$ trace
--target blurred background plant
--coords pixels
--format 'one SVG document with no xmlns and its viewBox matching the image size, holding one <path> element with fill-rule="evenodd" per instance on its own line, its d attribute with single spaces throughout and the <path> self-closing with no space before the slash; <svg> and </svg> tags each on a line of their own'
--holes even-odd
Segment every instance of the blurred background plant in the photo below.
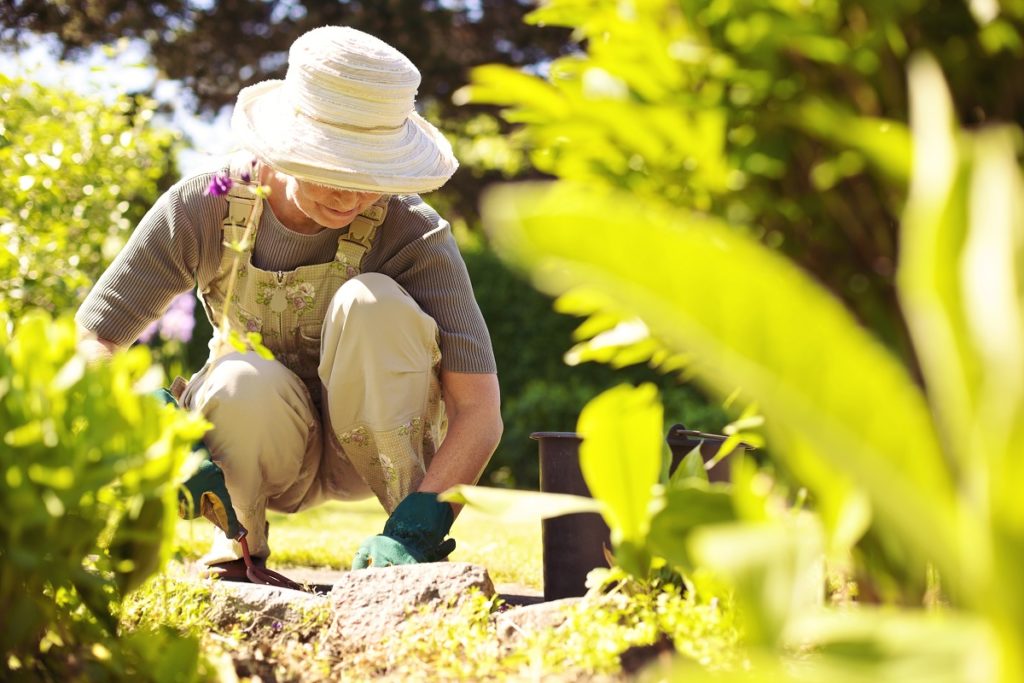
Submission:
<svg viewBox="0 0 1024 683">
<path fill-rule="evenodd" d="M 543 77 L 505 64 L 475 69 L 470 87 L 455 94 L 457 101 L 506 106 L 504 118 L 523 125 L 514 136 L 539 171 L 593 187 L 620 188 L 638 199 L 691 209 L 723 219 L 791 257 L 834 292 L 912 368 L 915 364 L 894 288 L 898 220 L 906 193 L 910 141 L 903 126 L 908 116 L 905 73 L 908 56 L 921 50 L 935 56 L 950 82 L 960 120 L 970 125 L 1002 121 L 1024 123 L 1024 83 L 1013 75 L 1024 69 L 1023 10 L 1019 2 L 883 0 L 792 2 L 780 0 L 642 0 L 624 5 L 613 2 L 563 2 L 554 0 L 527 16 L 529 24 L 570 28 L 581 49 L 548 64 Z M 623 226 L 622 240 L 635 239 L 633 226 Z"/>
</svg>

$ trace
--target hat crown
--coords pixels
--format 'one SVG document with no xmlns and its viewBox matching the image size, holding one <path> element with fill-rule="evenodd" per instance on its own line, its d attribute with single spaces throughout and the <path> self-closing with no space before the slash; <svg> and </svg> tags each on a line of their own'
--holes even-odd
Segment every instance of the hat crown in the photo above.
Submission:
<svg viewBox="0 0 1024 683">
<path fill-rule="evenodd" d="M 289 52 L 289 64 L 285 79 L 284 92 L 299 113 L 322 123 L 348 128 L 374 130 L 400 128 L 414 111 L 416 94 L 420 81 L 420 73 L 408 58 L 396 49 L 373 36 L 348 27 L 327 26 L 310 31 L 295 41 Z"/>
</svg>

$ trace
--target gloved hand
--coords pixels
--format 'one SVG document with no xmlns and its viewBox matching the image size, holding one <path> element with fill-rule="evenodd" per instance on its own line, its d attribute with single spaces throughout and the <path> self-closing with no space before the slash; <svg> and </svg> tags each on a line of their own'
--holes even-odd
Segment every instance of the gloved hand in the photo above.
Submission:
<svg viewBox="0 0 1024 683">
<path fill-rule="evenodd" d="M 201 439 L 193 445 L 192 451 L 204 453 L 203 461 L 196 470 L 178 489 L 179 516 L 183 519 L 193 519 L 201 515 L 224 531 L 229 538 L 238 540 L 246 535 L 247 531 L 239 522 L 231 502 L 222 470 L 212 460 L 209 452 Z M 155 396 L 164 403 L 178 404 L 167 389 L 162 389 L 155 392 Z"/>
<path fill-rule="evenodd" d="M 204 517 L 225 532 L 228 537 L 236 541 L 246 535 L 247 531 L 239 522 L 231 502 L 222 470 L 210 459 L 205 447 L 200 447 L 206 454 L 206 458 L 192 475 L 181 486 L 178 492 L 179 516 L 183 519 L 193 519 L 199 516 Z"/>
<path fill-rule="evenodd" d="M 444 540 L 454 521 L 454 514 L 450 505 L 438 501 L 436 493 L 412 493 L 398 505 L 386 523 L 382 534 L 370 538 L 363 542 L 356 554 L 352 564 L 352 569 L 438 561 L 445 558 L 454 550 L 456 543 L 454 539 Z"/>
</svg>

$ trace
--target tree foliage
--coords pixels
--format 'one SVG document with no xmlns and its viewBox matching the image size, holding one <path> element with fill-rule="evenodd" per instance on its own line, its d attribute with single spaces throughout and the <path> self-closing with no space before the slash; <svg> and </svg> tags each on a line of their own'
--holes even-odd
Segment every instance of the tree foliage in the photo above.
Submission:
<svg viewBox="0 0 1024 683">
<path fill-rule="evenodd" d="M 27 32 L 57 37 L 63 58 L 75 59 L 93 47 L 126 38 L 139 38 L 148 44 L 153 62 L 163 77 L 181 81 L 194 96 L 200 110 L 209 113 L 233 102 L 239 90 L 249 84 L 285 76 L 288 46 L 302 33 L 322 25 L 344 25 L 363 30 L 388 42 L 408 56 L 423 74 L 418 98 L 426 115 L 454 138 L 464 165 L 444 190 L 453 213 L 473 218 L 481 184 L 503 172 L 518 168 L 501 150 L 504 146 L 492 129 L 495 120 L 484 111 L 455 108 L 450 96 L 467 81 L 469 67 L 492 62 L 521 65 L 540 64 L 567 49 L 568 30 L 535 31 L 521 20 L 533 4 L 527 0 L 495 0 L 442 2 L 414 0 L 350 0 L 343 2 L 317 2 L 313 0 L 214 0 L 200 3 L 183 0 L 93 0 L 83 3 L 54 0 L 23 0 L 0 3 L 0 41 L 15 45 Z"/>
<path fill-rule="evenodd" d="M 205 3 L 171 0 L 148 2 L 137 0 L 97 0 L 86 3 L 71 3 L 54 0 L 25 0 L 0 6 L 0 24 L 8 28 L 1 34 L 10 42 L 26 31 L 57 36 L 67 57 L 95 45 L 110 43 L 124 37 L 146 40 L 158 68 L 168 78 L 182 80 L 196 95 L 204 109 L 232 103 L 239 88 L 270 78 L 283 78 L 289 45 L 303 32 L 322 25 L 347 25 L 370 33 L 397 47 L 419 67 L 424 76 L 422 95 L 448 108 L 451 94 L 464 83 L 467 67 L 495 61 L 513 64 L 533 64 L 557 54 L 565 43 L 565 30 L 541 35 L 523 25 L 522 17 L 532 6 L 520 1 L 445 2 L 410 0 L 315 2 L 308 0 L 219 0 Z"/>
</svg>

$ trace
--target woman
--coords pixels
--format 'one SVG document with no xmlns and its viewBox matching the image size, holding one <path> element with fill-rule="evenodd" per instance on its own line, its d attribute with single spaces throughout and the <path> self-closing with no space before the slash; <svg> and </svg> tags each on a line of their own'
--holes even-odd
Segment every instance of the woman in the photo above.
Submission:
<svg viewBox="0 0 1024 683">
<path fill-rule="evenodd" d="M 420 75 L 410 60 L 384 42 L 351 28 L 321 27 L 301 36 L 290 49 L 287 78 L 246 87 L 238 96 L 231 127 L 246 151 L 245 163 L 180 181 L 157 201 L 77 312 L 85 352 L 100 355 L 130 344 L 181 293 L 196 285 L 215 331 L 210 361 L 187 383 L 178 382 L 175 392 L 183 406 L 201 411 L 214 426 L 204 439 L 221 470 L 253 556 L 265 561 L 269 553 L 264 510 L 292 512 L 329 499 L 353 500 L 375 495 L 390 515 L 383 533 L 362 543 L 353 567 L 437 560 L 450 553 L 455 541 L 445 541 L 454 510 L 435 496 L 450 486 L 476 482 L 500 438 L 499 390 L 489 337 L 448 224 L 416 194 L 439 188 L 458 167 L 446 139 L 413 109 Z M 228 579 L 239 575 L 241 546 L 220 532 L 204 561 Z M 231 331 L 239 340 L 256 331 L 275 358 L 221 344 Z"/>
</svg>

